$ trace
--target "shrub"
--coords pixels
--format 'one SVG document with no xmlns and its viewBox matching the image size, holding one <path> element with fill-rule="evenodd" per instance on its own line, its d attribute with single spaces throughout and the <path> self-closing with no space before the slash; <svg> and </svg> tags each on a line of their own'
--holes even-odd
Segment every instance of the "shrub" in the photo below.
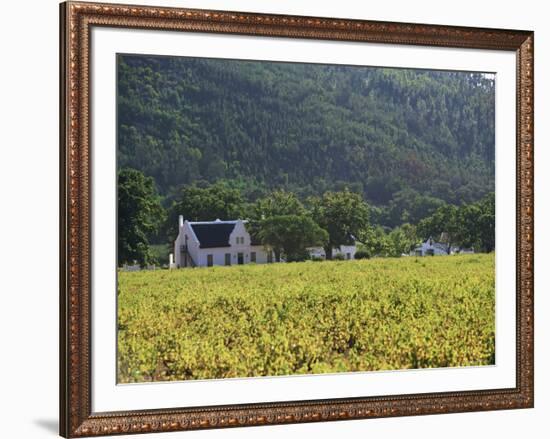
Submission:
<svg viewBox="0 0 550 439">
<path fill-rule="evenodd" d="M 354 259 L 370 259 L 370 255 L 367 251 L 363 250 L 360 250 L 356 252 L 354 256 Z"/>
<path fill-rule="evenodd" d="M 302 262 L 307 260 L 310 259 L 310 254 L 306 251 L 301 251 L 294 254 L 292 254 L 286 255 L 286 261 L 289 262 Z"/>
</svg>

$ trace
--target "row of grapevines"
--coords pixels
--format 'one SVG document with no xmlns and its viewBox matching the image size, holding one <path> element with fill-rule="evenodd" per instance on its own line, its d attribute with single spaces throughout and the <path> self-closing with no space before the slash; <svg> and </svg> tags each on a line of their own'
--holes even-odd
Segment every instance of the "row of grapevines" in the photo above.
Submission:
<svg viewBox="0 0 550 439">
<path fill-rule="evenodd" d="M 120 382 L 202 379 L 404 369 L 495 364 L 495 317 L 494 254 L 445 257 L 381 259 L 335 262 L 312 262 L 139 272 L 120 272 L 118 278 L 118 365 Z"/>
</svg>

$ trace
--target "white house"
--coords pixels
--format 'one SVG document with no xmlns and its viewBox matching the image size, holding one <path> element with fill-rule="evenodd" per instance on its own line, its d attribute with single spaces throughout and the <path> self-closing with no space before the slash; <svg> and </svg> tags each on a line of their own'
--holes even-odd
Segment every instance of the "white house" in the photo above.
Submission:
<svg viewBox="0 0 550 439">
<path fill-rule="evenodd" d="M 247 231 L 245 225 L 248 221 L 244 220 L 221 221 L 223 220 L 191 222 L 183 219 L 183 216 L 179 216 L 179 232 L 174 244 L 175 266 L 179 268 L 183 267 L 236 265 L 252 263 L 270 263 L 274 261 L 273 252 L 267 250 L 258 242 L 253 242 L 250 235 Z"/>
<path fill-rule="evenodd" d="M 411 255 L 420 256 L 447 255 L 451 254 L 450 253 L 450 248 L 447 244 L 436 242 L 430 237 L 423 243 L 419 246 L 415 248 Z"/>
<path fill-rule="evenodd" d="M 410 252 L 410 256 L 419 256 L 442 255 L 467 254 L 474 254 L 474 248 L 463 248 L 456 246 L 451 246 L 445 243 L 435 242 L 430 236 L 430 238 Z M 444 236 L 442 233 L 442 237 Z"/>
<path fill-rule="evenodd" d="M 333 258 L 340 253 L 346 260 L 354 259 L 356 251 L 356 244 L 350 244 L 348 245 L 341 245 L 338 247 L 332 249 L 332 256 Z M 311 257 L 321 258 L 325 259 L 326 255 L 325 251 L 323 247 L 311 247 L 307 249 L 310 256 Z"/>
</svg>

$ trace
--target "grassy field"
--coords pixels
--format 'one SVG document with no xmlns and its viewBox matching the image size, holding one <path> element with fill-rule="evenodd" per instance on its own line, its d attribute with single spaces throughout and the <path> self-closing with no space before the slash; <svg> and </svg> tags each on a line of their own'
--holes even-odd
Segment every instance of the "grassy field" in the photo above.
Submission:
<svg viewBox="0 0 550 439">
<path fill-rule="evenodd" d="M 494 364 L 495 345 L 494 253 L 463 256 L 383 259 L 334 262 L 312 262 L 136 272 L 119 272 L 118 311 L 118 354 L 119 382 L 134 382 L 280 375 Z"/>
</svg>

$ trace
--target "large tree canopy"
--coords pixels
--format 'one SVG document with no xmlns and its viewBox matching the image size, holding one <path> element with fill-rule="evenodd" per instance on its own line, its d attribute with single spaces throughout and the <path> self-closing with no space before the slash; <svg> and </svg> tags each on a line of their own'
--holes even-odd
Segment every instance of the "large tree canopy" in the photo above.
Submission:
<svg viewBox="0 0 550 439">
<path fill-rule="evenodd" d="M 327 192 L 321 197 L 314 197 L 309 200 L 312 207 L 312 216 L 319 225 L 322 228 L 328 232 L 329 238 L 325 245 L 325 252 L 328 259 L 332 258 L 332 249 L 341 245 L 353 243 L 354 239 L 361 240 L 368 228 L 369 224 L 369 209 L 367 204 L 359 194 L 352 193 L 347 189 L 341 192 Z"/>
<path fill-rule="evenodd" d="M 328 233 L 322 229 L 308 216 L 288 215 L 281 215 L 267 218 L 260 221 L 258 236 L 264 245 L 271 248 L 274 251 L 277 261 L 280 261 L 282 253 L 288 261 L 295 261 L 302 260 L 307 258 L 306 248 L 312 246 L 320 246 L 325 245 L 328 240 Z"/>
<path fill-rule="evenodd" d="M 306 213 L 306 209 L 294 193 L 289 192 L 282 190 L 276 190 L 267 196 L 256 201 L 252 207 L 251 212 L 252 218 L 259 220 L 275 216 L 290 215 L 303 215 Z"/>
<path fill-rule="evenodd" d="M 449 243 L 463 247 L 473 247 L 479 251 L 489 252 L 495 250 L 495 207 L 494 194 L 489 194 L 478 202 L 465 205 L 458 207 L 450 205 L 443 206 L 437 210 L 430 216 L 419 222 L 418 229 L 418 234 L 425 239 L 430 236 L 437 238 L 443 233 L 447 234 Z"/>
<path fill-rule="evenodd" d="M 148 237 L 156 232 L 159 225 L 163 220 L 165 214 L 156 191 L 153 179 L 145 176 L 139 171 L 132 169 L 121 169 L 118 174 L 118 265 L 120 266 L 125 263 L 132 263 L 136 261 L 142 265 L 154 262 L 149 249 Z"/>
</svg>

